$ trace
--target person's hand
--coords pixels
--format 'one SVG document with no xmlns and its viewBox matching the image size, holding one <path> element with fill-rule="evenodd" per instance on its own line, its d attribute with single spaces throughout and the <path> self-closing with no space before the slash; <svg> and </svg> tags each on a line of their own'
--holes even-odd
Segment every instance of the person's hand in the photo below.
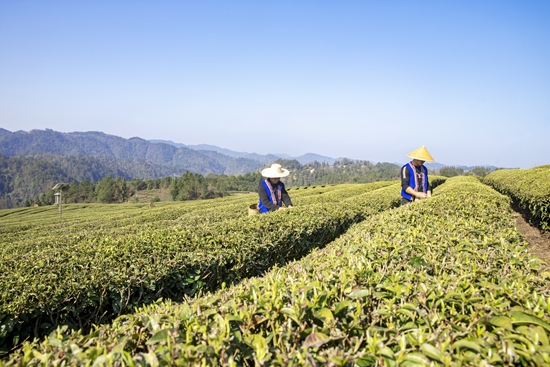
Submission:
<svg viewBox="0 0 550 367">
<path fill-rule="evenodd" d="M 415 196 L 417 197 L 415 198 L 422 199 L 426 199 L 428 197 L 426 193 L 422 192 L 417 192 Z"/>
</svg>

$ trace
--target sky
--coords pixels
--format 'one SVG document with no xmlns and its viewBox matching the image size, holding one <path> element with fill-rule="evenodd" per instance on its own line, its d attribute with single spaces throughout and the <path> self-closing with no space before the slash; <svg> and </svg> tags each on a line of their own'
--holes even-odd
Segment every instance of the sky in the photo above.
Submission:
<svg viewBox="0 0 550 367">
<path fill-rule="evenodd" d="M 509 0 L 443 1 L 345 1 L 261 1 L 182 1 L 53 1 L 0 0 L 0 127 L 12 131 L 49 128 L 60 132 L 97 131 L 126 138 L 161 139 L 189 145 L 209 144 L 241 152 L 270 153 L 298 156 L 308 153 L 384 162 L 407 163 L 407 154 L 424 144 L 438 164 L 473 166 L 482 165 L 529 168 L 550 162 L 550 1 Z"/>
</svg>

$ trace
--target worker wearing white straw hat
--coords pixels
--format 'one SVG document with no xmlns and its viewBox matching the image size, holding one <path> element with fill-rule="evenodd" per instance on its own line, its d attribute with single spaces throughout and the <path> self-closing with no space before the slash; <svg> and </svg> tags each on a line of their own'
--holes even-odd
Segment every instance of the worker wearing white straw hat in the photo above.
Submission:
<svg viewBox="0 0 550 367">
<path fill-rule="evenodd" d="M 283 204 L 287 207 L 292 207 L 292 202 L 284 186 L 283 182 L 280 181 L 280 178 L 288 176 L 290 172 L 286 169 L 283 169 L 280 164 L 273 163 L 269 168 L 262 169 L 261 173 L 266 179 L 261 181 L 258 187 L 259 201 L 258 208 L 261 213 L 265 213 L 281 209 Z"/>
<path fill-rule="evenodd" d="M 424 146 L 421 147 L 406 155 L 413 160 L 402 167 L 401 171 L 402 191 L 401 190 L 402 199 L 401 204 L 404 205 L 419 199 L 431 198 L 431 188 L 428 177 L 428 171 L 424 164 L 426 161 L 430 162 L 434 162 L 434 159 Z"/>
</svg>

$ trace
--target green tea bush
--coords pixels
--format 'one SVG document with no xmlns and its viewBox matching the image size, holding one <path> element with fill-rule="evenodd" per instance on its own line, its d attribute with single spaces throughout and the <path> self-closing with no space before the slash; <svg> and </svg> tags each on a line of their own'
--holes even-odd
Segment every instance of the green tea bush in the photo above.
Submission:
<svg viewBox="0 0 550 367">
<path fill-rule="evenodd" d="M 150 303 L 160 298 L 180 300 L 185 296 L 192 296 L 205 290 L 215 290 L 223 283 L 230 284 L 251 276 L 259 275 L 275 265 L 281 265 L 333 240 L 351 225 L 374 213 L 399 205 L 399 191 L 395 183 L 375 183 L 351 186 L 346 190 L 315 191 L 311 194 L 296 196 L 296 201 L 303 203 L 294 208 L 254 217 L 246 216 L 246 203 L 250 198 L 222 201 L 211 207 L 161 206 L 134 218 L 123 212 L 91 220 L 87 217 L 72 222 L 61 231 L 55 233 L 22 231 L 19 226 L 14 232 L 28 234 L 23 238 L 16 239 L 7 235 L 14 242 L 4 242 L 0 252 L 0 343 L 7 349 L 28 337 L 39 336 L 64 323 L 71 328 L 87 328 L 93 323 L 105 322 L 115 316 L 130 312 L 137 306 Z M 232 216 L 236 209 L 245 214 Z"/>
<path fill-rule="evenodd" d="M 524 169 L 506 170 L 498 170 L 491 173 L 484 178 L 483 182 L 489 185 L 498 191 L 512 198 L 514 202 L 528 217 L 533 224 L 544 230 L 550 230 L 550 165 L 547 165 L 525 170 Z"/>
<path fill-rule="evenodd" d="M 98 327 L 91 334 L 67 333 L 61 327 L 41 343 L 26 343 L 5 365 L 97 365 L 274 366 L 546 366 L 550 364 L 550 292 L 548 288 L 549 274 L 539 272 L 542 263 L 527 252 L 524 240 L 515 228 L 508 198 L 483 185 L 474 177 L 451 178 L 436 191 L 432 199 L 415 203 L 368 217 L 331 244 L 295 262 L 271 270 L 262 277 L 245 280 L 240 284 L 183 303 L 161 302 L 137 309 L 134 314 L 120 317 L 111 324 Z"/>
</svg>

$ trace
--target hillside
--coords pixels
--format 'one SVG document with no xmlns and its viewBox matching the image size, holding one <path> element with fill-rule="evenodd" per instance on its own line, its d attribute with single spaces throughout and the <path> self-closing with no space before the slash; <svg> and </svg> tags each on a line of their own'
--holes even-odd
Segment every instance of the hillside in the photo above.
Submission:
<svg viewBox="0 0 550 367">
<path fill-rule="evenodd" d="M 117 177 L 128 180 L 136 178 L 145 179 L 156 179 L 166 177 L 178 177 L 188 171 L 196 174 L 239 175 L 255 172 L 276 160 L 289 156 L 285 154 L 275 155 L 262 155 L 254 153 L 237 152 L 205 144 L 187 147 L 171 141 L 149 141 L 136 137 L 127 139 L 99 132 L 83 132 L 61 133 L 50 129 L 13 132 L 0 128 L 0 209 L 20 206 L 33 201 L 38 195 L 49 192 L 55 182 L 79 182 L 88 181 L 94 184 L 107 177 Z M 293 161 L 284 161 L 291 164 L 298 163 L 292 184 L 299 185 L 315 183 L 316 179 L 323 170 L 319 170 L 313 175 L 309 174 L 310 167 L 300 165 L 315 160 L 334 163 L 334 159 L 310 153 L 297 158 Z M 323 176 L 330 175 L 333 182 L 344 182 L 348 180 L 337 171 L 324 172 Z M 369 182 L 373 179 L 363 180 L 359 182 Z"/>
<path fill-rule="evenodd" d="M 25 201 L 33 199 L 40 194 L 48 192 L 56 182 L 67 182 L 74 181 L 78 183 L 85 181 L 96 182 L 108 176 L 125 178 L 129 180 L 133 178 L 160 178 L 168 176 L 181 175 L 180 171 L 173 168 L 156 165 L 147 160 L 131 159 L 118 159 L 107 157 L 77 156 L 67 156 L 48 154 L 38 154 L 26 156 L 6 157 L 0 153 L 0 209 L 22 205 Z"/>
<path fill-rule="evenodd" d="M 131 159 L 146 160 L 156 165 L 169 167 L 180 174 L 187 170 L 196 173 L 236 174 L 250 172 L 260 168 L 262 163 L 247 158 L 237 159 L 220 154 L 205 153 L 186 148 L 160 143 L 153 143 L 143 139 L 135 137 L 127 139 L 99 132 L 83 132 L 61 133 L 49 129 L 43 130 L 22 131 L 12 132 L 0 128 L 0 153 L 8 157 L 41 154 L 48 154 L 68 156 L 89 156 L 114 158 L 118 160 L 123 159 Z"/>
<path fill-rule="evenodd" d="M 254 153 L 237 152 L 207 144 L 188 146 L 170 141 L 149 141 L 136 137 L 127 139 L 99 132 L 83 132 L 61 133 L 49 129 L 13 132 L 0 128 L 0 208 L 10 208 L 25 205 L 31 205 L 40 194 L 50 191 L 53 183 L 62 181 L 78 184 L 85 181 L 94 185 L 107 177 L 126 179 L 158 179 L 166 177 L 178 177 L 187 172 L 202 175 L 243 175 L 256 172 L 275 161 L 289 169 L 292 174 L 285 181 L 290 186 L 303 186 L 319 184 L 360 183 L 397 179 L 400 164 L 374 163 L 364 160 L 336 159 L 312 153 L 308 153 L 294 158 L 286 154 L 275 154 L 262 155 Z M 212 177 L 208 185 L 216 195 L 224 195 L 226 180 L 222 177 L 219 181 Z M 449 177 L 464 174 L 464 169 L 457 167 L 444 174 L 441 168 L 441 174 Z M 488 174 L 491 168 L 478 173 Z M 445 167 L 439 163 L 438 168 Z M 427 166 L 432 169 L 437 166 Z"/>
</svg>

